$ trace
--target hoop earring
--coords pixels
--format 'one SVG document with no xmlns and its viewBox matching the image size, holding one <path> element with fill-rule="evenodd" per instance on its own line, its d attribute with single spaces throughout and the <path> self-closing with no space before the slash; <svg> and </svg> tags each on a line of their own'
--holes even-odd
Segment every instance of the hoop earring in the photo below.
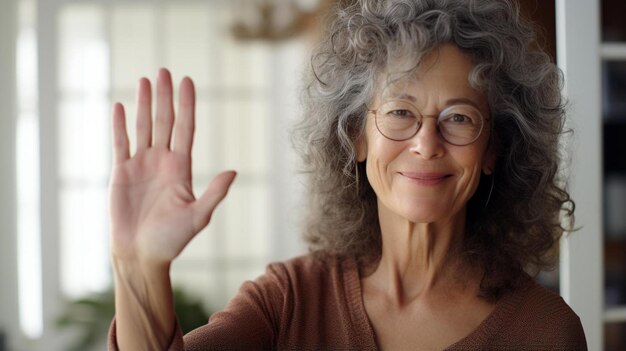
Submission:
<svg viewBox="0 0 626 351">
<path fill-rule="evenodd" d="M 490 189 L 489 191 L 487 200 L 485 204 L 484 209 L 486 209 L 489 203 L 492 193 L 494 185 L 494 177 L 492 173 L 491 178 L 491 184 Z"/>
</svg>

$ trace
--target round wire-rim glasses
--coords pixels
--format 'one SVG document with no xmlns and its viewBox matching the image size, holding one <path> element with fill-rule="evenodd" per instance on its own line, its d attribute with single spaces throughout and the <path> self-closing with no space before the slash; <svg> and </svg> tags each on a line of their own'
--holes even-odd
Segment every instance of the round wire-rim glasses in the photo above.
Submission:
<svg viewBox="0 0 626 351">
<path fill-rule="evenodd" d="M 385 138 L 395 141 L 404 141 L 410 139 L 418 133 L 423 123 L 423 118 L 437 118 L 437 129 L 440 136 L 448 143 L 457 146 L 466 146 L 476 141 L 480 136 L 488 118 L 484 118 L 478 109 L 470 104 L 462 103 L 452 105 L 444 109 L 437 115 L 423 115 L 418 108 L 410 102 L 403 100 L 390 100 L 385 102 L 377 109 L 367 109 L 367 111 L 374 114 L 377 129 Z"/>
</svg>

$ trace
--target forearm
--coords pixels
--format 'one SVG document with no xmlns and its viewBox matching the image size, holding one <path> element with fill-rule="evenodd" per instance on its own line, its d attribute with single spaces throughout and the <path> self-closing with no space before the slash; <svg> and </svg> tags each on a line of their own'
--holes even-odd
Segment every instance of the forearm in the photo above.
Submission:
<svg viewBox="0 0 626 351">
<path fill-rule="evenodd" d="M 113 259 L 113 265 L 115 281 L 115 299 L 117 344 L 120 350 L 166 350 L 174 334 L 175 320 L 175 314 L 173 306 L 173 298 L 169 272 L 169 264 L 157 266 L 144 264 L 123 262 Z"/>
<path fill-rule="evenodd" d="M 131 157 L 125 110 L 120 103 L 114 105 L 112 118 L 114 155 L 109 191 L 110 195 L 111 250 L 115 280 L 116 320 L 111 335 L 116 337 L 114 341 L 120 350 L 163 350 L 174 340 L 180 347 L 182 342 L 177 331 L 169 273 L 170 264 L 199 231 L 207 226 L 214 209 L 225 196 L 236 175 L 234 171 L 223 172 L 215 177 L 201 196 L 196 197 L 192 190 L 191 152 L 195 122 L 195 91 L 192 80 L 187 77 L 181 81 L 180 89 L 178 117 L 174 116 L 172 80 L 169 71 L 161 69 L 157 77 L 156 110 L 153 129 L 151 84 L 147 79 L 140 79 L 137 102 L 137 152 Z"/>
</svg>

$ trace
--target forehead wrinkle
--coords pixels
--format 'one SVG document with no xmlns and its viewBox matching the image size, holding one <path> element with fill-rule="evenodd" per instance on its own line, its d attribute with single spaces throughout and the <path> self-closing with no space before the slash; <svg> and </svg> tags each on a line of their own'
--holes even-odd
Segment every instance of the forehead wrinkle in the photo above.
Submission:
<svg viewBox="0 0 626 351">
<path fill-rule="evenodd" d="M 459 85 L 455 84 L 449 96 L 431 96 L 427 87 L 420 83 L 425 75 L 429 74 L 442 58 L 441 46 L 427 53 L 421 54 L 418 64 L 407 70 L 395 69 L 408 65 L 400 60 L 394 64 L 388 64 L 386 68 L 382 70 L 378 76 L 378 93 L 374 92 L 371 102 L 379 104 L 391 99 L 406 100 L 410 102 L 419 108 L 426 108 L 430 103 L 431 98 L 435 98 L 437 107 L 442 108 L 460 104 L 469 105 L 476 108 L 486 116 L 489 115 L 488 102 L 481 95 L 485 93 L 473 86 L 470 80 L 471 71 L 467 76 L 467 80 L 462 83 L 469 91 L 458 91 Z M 466 58 L 472 59 L 463 53 Z"/>
<path fill-rule="evenodd" d="M 460 96 L 458 97 L 453 97 L 446 100 L 445 101 L 442 107 L 445 108 L 456 105 L 468 105 L 473 107 L 478 110 L 482 110 L 479 102 L 475 101 L 470 97 Z M 411 102 L 416 106 L 419 100 L 414 96 L 408 93 L 401 93 L 396 96 L 388 96 L 393 100 L 407 100 Z M 383 99 L 383 102 L 387 100 L 388 99 Z"/>
<path fill-rule="evenodd" d="M 384 87 L 380 96 L 383 101 L 391 99 L 408 100 L 415 104 L 416 104 L 420 101 L 412 91 L 424 94 L 412 86 L 416 83 L 411 81 L 412 78 L 406 77 L 401 80 L 388 84 Z"/>
<path fill-rule="evenodd" d="M 393 99 L 405 100 L 409 100 L 414 103 L 417 103 L 417 98 L 414 96 L 407 93 L 403 93 L 398 96 L 392 98 L 395 98 Z"/>
<path fill-rule="evenodd" d="M 383 85 L 381 94 L 376 94 L 375 99 L 379 104 L 391 100 L 404 100 L 410 102 L 419 109 L 425 109 L 433 97 L 437 100 L 436 104 L 438 108 L 444 109 L 450 106 L 457 105 L 468 105 L 473 107 L 480 111 L 487 117 L 489 113 L 488 104 L 485 97 L 481 96 L 482 93 L 471 86 L 468 78 L 466 89 L 452 89 L 455 91 L 449 91 L 449 96 L 430 96 L 428 89 L 417 89 L 415 84 L 419 78 L 415 76 L 408 76 L 390 83 Z"/>
</svg>

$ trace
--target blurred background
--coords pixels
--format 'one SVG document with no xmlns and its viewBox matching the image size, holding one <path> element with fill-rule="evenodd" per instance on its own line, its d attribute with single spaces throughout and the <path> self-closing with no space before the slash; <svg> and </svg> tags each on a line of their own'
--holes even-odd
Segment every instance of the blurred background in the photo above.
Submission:
<svg viewBox="0 0 626 351">
<path fill-rule="evenodd" d="M 194 189 L 201 192 L 213 175 L 224 169 L 235 169 L 240 173 L 225 202 L 219 207 L 208 229 L 198 235 L 172 266 L 172 279 L 177 291 L 177 309 L 192 326 L 223 307 L 243 281 L 260 275 L 267 263 L 307 252 L 300 240 L 305 178 L 298 173 L 299 161 L 290 144 L 290 129 L 300 116 L 299 95 L 310 52 L 321 32 L 320 17 L 334 0 L 0 0 L 0 274 L 0 350 L 105 350 L 105 334 L 113 312 L 108 247 L 107 186 L 111 163 L 110 108 L 116 100 L 126 105 L 131 147 L 134 143 L 135 86 L 141 76 L 154 80 L 159 67 L 169 67 L 176 83 L 186 74 L 195 80 L 197 91 L 197 128 L 193 156 Z M 625 156 L 626 100 L 626 6 L 619 0 L 525 0 L 521 2 L 524 14 L 542 28 L 542 44 L 564 70 L 570 82 L 581 82 L 575 59 L 585 59 L 585 82 L 569 88 L 579 151 L 566 170 L 574 174 L 573 194 L 579 210 L 580 240 L 561 246 L 561 270 L 543 273 L 538 280 L 553 290 L 559 291 L 580 315 L 592 349 L 626 350 L 626 160 Z M 576 23 L 587 36 L 577 36 L 569 23 Z M 581 106 L 591 109 L 592 113 L 583 113 Z"/>
</svg>

